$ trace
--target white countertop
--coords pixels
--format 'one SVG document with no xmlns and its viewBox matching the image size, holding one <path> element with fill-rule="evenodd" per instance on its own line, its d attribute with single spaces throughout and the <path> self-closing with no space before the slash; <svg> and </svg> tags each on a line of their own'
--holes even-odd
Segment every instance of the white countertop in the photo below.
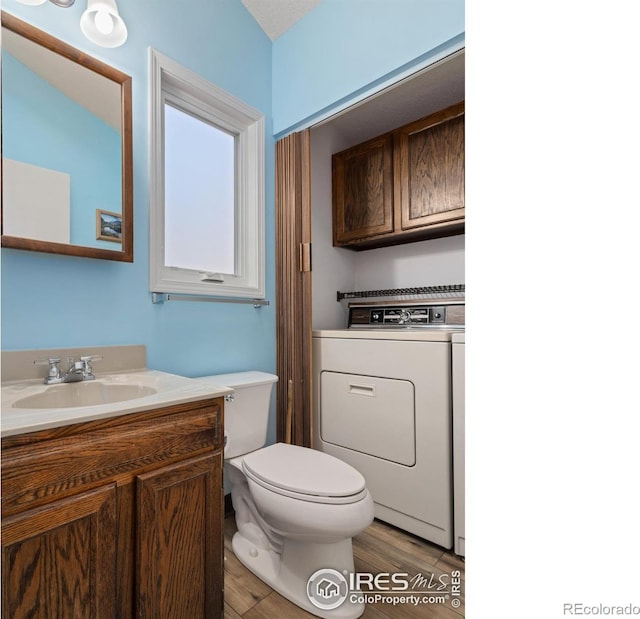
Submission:
<svg viewBox="0 0 640 619">
<path fill-rule="evenodd" d="M 17 381 L 1 384 L 1 437 L 10 436 L 84 422 L 108 418 L 130 413 L 138 412 L 230 394 L 234 390 L 227 387 L 154 370 L 137 370 L 118 373 L 102 374 L 96 373 L 96 379 L 92 383 L 143 385 L 157 391 L 151 395 L 113 403 L 67 408 L 44 409 L 14 408 L 14 403 L 23 398 L 41 393 L 50 389 L 65 389 L 70 385 L 45 385 L 41 379 Z"/>
</svg>

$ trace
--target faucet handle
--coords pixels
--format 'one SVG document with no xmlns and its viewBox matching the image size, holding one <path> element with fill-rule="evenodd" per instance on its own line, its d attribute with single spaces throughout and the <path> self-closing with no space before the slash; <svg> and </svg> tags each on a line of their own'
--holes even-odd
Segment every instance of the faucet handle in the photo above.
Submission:
<svg viewBox="0 0 640 619">
<path fill-rule="evenodd" d="M 104 358 L 100 355 L 89 355 L 87 356 L 82 356 L 81 355 L 80 360 L 85 362 L 100 361 Z"/>
<path fill-rule="evenodd" d="M 47 365 L 56 364 L 60 362 L 62 360 L 59 358 L 43 358 L 45 359 L 40 359 L 34 360 L 34 364 L 37 365 Z"/>
<path fill-rule="evenodd" d="M 100 355 L 89 355 L 87 356 L 81 356 L 80 361 L 84 363 L 85 373 L 88 376 L 92 376 L 92 370 L 91 363 L 95 361 L 100 361 L 104 358 Z"/>
<path fill-rule="evenodd" d="M 60 358 L 49 358 L 45 359 L 39 359 L 33 361 L 35 365 L 48 365 L 48 374 L 45 378 L 45 384 L 51 381 L 48 379 L 60 379 L 61 376 L 60 369 L 58 366 L 61 360 Z"/>
</svg>

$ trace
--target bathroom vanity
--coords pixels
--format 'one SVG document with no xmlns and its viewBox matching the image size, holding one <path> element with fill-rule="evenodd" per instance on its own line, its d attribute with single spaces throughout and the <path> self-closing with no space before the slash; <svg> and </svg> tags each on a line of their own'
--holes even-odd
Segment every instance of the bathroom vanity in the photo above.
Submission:
<svg viewBox="0 0 640 619">
<path fill-rule="evenodd" d="M 3 420 L 2 455 L 2 615 L 8 617 L 143 617 L 154 619 L 161 617 L 209 618 L 222 616 L 223 592 L 223 395 L 231 390 L 194 387 L 195 381 L 151 371 L 142 371 L 140 381 L 148 374 L 160 385 L 163 379 L 184 381 L 186 386 L 138 399 L 137 409 L 123 414 L 107 413 L 99 406 L 70 408 L 73 424 L 66 417 L 57 427 L 50 417 L 46 428 L 21 433 L 11 419 L 23 413 L 26 425 L 40 415 L 35 411 L 7 408 L 11 390 L 23 387 L 3 386 Z M 24 390 L 40 389 L 30 382 Z M 164 398 L 165 404 L 149 405 Z M 129 403 L 119 403 L 121 410 Z"/>
<path fill-rule="evenodd" d="M 2 550 L 3 554 L 2 615 L 8 617 L 40 616 L 59 617 L 216 617 L 222 615 L 223 552 L 222 437 L 223 399 L 216 398 L 6 438 L 2 439 Z"/>
</svg>

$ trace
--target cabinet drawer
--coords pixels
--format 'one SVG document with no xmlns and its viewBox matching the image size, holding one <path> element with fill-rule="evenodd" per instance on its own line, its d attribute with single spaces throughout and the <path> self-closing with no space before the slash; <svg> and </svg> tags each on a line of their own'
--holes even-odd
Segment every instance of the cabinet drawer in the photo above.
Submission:
<svg viewBox="0 0 640 619">
<path fill-rule="evenodd" d="M 222 402 L 218 399 L 202 403 L 196 407 L 191 403 L 188 410 L 184 410 L 184 405 L 157 411 L 153 414 L 143 413 L 123 416 L 102 425 L 89 423 L 87 432 L 78 431 L 71 435 L 3 449 L 2 474 L 2 509 L 5 516 L 76 493 L 80 488 L 87 489 L 113 481 L 120 485 L 129 482 L 136 473 L 208 450 L 222 447 Z"/>
</svg>

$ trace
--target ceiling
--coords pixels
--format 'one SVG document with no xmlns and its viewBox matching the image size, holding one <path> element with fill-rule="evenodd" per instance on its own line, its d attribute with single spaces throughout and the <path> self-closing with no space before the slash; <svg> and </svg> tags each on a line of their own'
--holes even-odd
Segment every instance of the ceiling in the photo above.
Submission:
<svg viewBox="0 0 640 619">
<path fill-rule="evenodd" d="M 318 5 L 321 0 L 242 0 L 243 4 L 256 20 L 260 26 L 270 39 L 274 40 L 296 23 L 299 19 Z"/>
<path fill-rule="evenodd" d="M 332 129 L 340 133 L 349 144 L 356 144 L 387 132 L 443 109 L 458 102 L 465 100 L 465 51 L 460 50 L 408 77 L 319 123 L 315 126 L 330 124 Z"/>
</svg>

